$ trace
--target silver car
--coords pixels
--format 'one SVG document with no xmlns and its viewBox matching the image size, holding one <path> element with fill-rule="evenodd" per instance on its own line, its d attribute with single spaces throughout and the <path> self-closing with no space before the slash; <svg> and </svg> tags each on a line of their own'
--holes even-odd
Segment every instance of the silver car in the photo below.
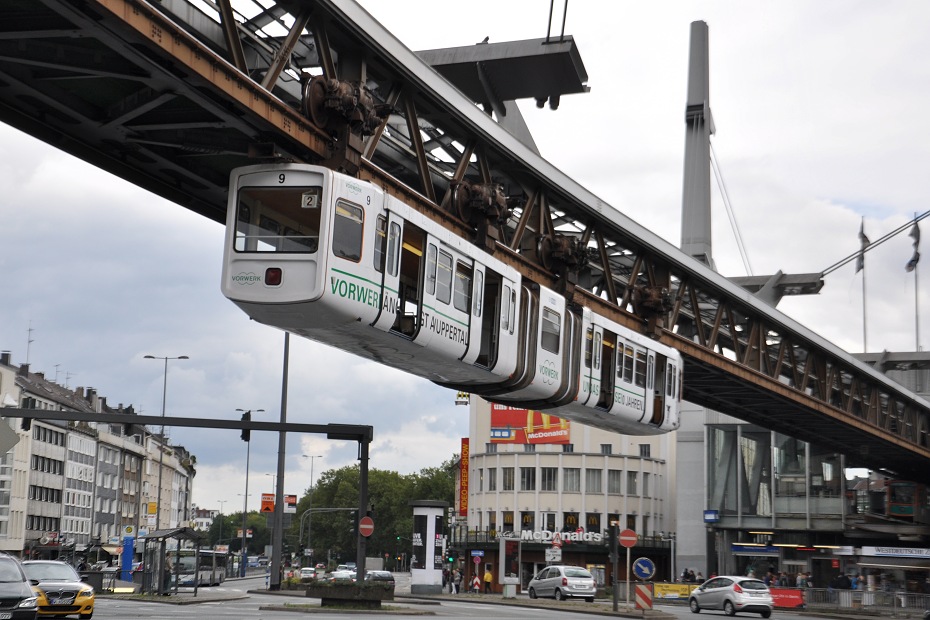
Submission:
<svg viewBox="0 0 930 620">
<path fill-rule="evenodd" d="M 528 593 L 531 600 L 540 597 L 553 597 L 558 600 L 574 597 L 584 598 L 589 602 L 593 602 L 596 591 L 595 580 L 589 571 L 584 568 L 575 566 L 553 565 L 542 569 L 528 584 Z"/>
<path fill-rule="evenodd" d="M 772 597 L 768 587 L 760 580 L 751 577 L 731 576 L 717 576 L 706 581 L 692 592 L 689 598 L 689 605 L 692 613 L 699 613 L 703 610 L 723 610 L 726 615 L 732 616 L 739 612 L 749 612 L 758 613 L 764 618 L 770 618 L 774 606 Z"/>
</svg>

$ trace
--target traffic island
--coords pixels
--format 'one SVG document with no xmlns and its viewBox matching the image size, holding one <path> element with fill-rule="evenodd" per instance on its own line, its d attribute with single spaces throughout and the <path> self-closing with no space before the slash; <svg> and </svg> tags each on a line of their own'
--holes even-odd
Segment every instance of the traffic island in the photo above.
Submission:
<svg viewBox="0 0 930 620">
<path fill-rule="evenodd" d="M 347 607 L 359 609 L 380 609 L 383 601 L 394 601 L 394 589 L 392 584 L 372 582 L 364 583 L 326 583 L 309 585 L 306 589 L 306 597 L 311 598 L 320 598 L 322 607 Z"/>
</svg>

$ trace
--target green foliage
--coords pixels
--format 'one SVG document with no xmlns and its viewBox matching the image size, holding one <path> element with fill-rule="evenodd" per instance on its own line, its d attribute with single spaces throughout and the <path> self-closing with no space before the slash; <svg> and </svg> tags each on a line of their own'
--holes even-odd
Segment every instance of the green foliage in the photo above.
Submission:
<svg viewBox="0 0 930 620">
<path fill-rule="evenodd" d="M 374 533 L 366 540 L 366 555 L 394 558 L 398 553 L 410 553 L 410 539 L 413 525 L 412 512 L 409 502 L 417 500 L 438 500 L 454 504 L 456 456 L 439 467 L 426 468 L 414 474 L 402 475 L 397 472 L 373 469 L 369 471 L 368 494 L 372 517 L 375 523 Z M 313 563 L 326 562 L 328 550 L 337 563 L 356 560 L 357 536 L 353 527 L 352 510 L 358 508 L 359 494 L 359 467 L 355 465 L 325 472 L 321 475 L 311 496 L 309 491 L 299 498 L 296 517 L 287 536 L 295 549 L 302 549 L 308 542 L 308 523 L 310 530 L 309 545 L 315 552 Z M 296 541 L 300 530 L 300 518 L 311 505 L 314 510 L 310 517 L 304 520 L 303 541 Z M 393 565 L 388 561 L 388 569 Z"/>
</svg>

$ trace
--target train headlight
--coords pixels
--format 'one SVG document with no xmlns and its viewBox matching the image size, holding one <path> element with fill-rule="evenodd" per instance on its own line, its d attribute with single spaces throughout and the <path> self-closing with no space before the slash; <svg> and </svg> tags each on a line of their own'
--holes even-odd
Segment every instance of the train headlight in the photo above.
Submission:
<svg viewBox="0 0 930 620">
<path fill-rule="evenodd" d="M 279 286 L 282 281 L 282 269 L 275 267 L 268 267 L 265 272 L 264 283 L 268 286 Z"/>
</svg>

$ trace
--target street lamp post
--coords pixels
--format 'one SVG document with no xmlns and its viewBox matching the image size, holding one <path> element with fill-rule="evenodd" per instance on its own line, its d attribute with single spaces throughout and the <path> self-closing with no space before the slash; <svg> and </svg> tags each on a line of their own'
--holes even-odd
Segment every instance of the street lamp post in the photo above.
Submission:
<svg viewBox="0 0 930 620">
<path fill-rule="evenodd" d="M 308 520 L 308 524 L 307 549 L 311 548 L 311 542 L 312 510 L 312 506 L 314 487 L 313 476 L 314 458 L 322 458 L 322 455 L 302 455 L 303 458 L 309 458 L 311 463 L 310 476 L 310 485 L 308 501 L 308 508 L 307 513 L 311 515 Z M 299 539 L 298 544 L 299 545 L 301 541 Z"/>
<path fill-rule="evenodd" d="M 241 435 L 242 440 L 247 444 L 245 479 L 245 490 L 243 496 L 242 535 L 240 570 L 240 577 L 245 577 L 248 559 L 247 550 L 247 516 L 248 494 L 249 470 L 250 448 L 250 429 L 243 429 Z M 242 421 L 246 422 L 251 420 L 252 410 L 236 409 L 243 412 Z M 264 409 L 256 409 L 255 412 L 264 412 Z"/>
<path fill-rule="evenodd" d="M 220 525 L 219 534 L 217 543 L 221 545 L 223 529 L 224 512 L 223 508 L 227 500 L 217 500 L 220 505 Z"/>
<path fill-rule="evenodd" d="M 165 430 L 164 421 L 166 410 L 166 401 L 168 360 L 186 360 L 190 358 L 185 355 L 174 357 L 165 357 L 149 355 L 145 355 L 143 359 L 155 359 L 164 360 L 163 396 L 161 412 L 162 422 L 160 435 L 162 444 L 159 449 L 159 462 L 158 485 L 156 507 L 156 518 L 155 531 L 160 530 L 160 525 L 163 467 L 165 435 Z"/>
</svg>

